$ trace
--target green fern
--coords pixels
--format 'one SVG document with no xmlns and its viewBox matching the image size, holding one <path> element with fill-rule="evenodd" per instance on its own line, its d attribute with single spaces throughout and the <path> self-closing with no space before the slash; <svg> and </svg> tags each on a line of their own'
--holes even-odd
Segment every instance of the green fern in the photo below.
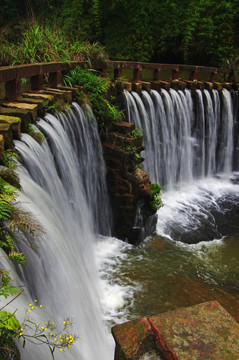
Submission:
<svg viewBox="0 0 239 360">
<path fill-rule="evenodd" d="M 10 202 L 10 201 L 12 197 L 8 195 L 4 194 L 0 194 L 0 220 L 6 221 L 10 219 L 13 211 L 13 206 Z"/>
</svg>

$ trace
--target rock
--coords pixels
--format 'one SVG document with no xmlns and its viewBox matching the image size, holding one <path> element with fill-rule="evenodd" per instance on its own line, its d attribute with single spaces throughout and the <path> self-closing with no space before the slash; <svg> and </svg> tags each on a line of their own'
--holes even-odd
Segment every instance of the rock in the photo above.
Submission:
<svg viewBox="0 0 239 360">
<path fill-rule="evenodd" d="M 36 122 L 37 118 L 37 113 L 38 105 L 36 104 L 25 103 L 19 102 L 4 102 L 0 105 L 3 107 L 10 108 L 15 108 L 19 109 L 28 110 L 31 114 L 31 120 L 34 124 Z"/>
<path fill-rule="evenodd" d="M 151 350 L 155 347 L 154 342 L 154 333 L 149 322 L 148 322 L 146 318 L 142 318 L 127 322 L 121 325 L 117 325 L 112 328 L 112 334 L 115 340 L 116 344 L 115 356 L 114 360 L 138 360 L 140 356 L 147 352 Z"/>
<path fill-rule="evenodd" d="M 24 109 L 10 108 L 2 108 L 4 107 L 0 108 L 0 114 L 3 115 L 12 116 L 17 117 L 21 119 L 21 131 L 23 132 L 27 132 L 28 126 L 28 125 L 31 121 L 31 114 L 28 110 Z"/>
<path fill-rule="evenodd" d="M 182 309 L 152 317 L 148 319 L 155 334 L 157 347 L 166 359 L 184 360 L 201 359 L 213 360 L 218 359 L 234 359 L 239 358 L 239 326 L 236 322 L 222 307 L 218 302 L 214 301 L 193 306 L 193 307 Z"/>
<path fill-rule="evenodd" d="M 122 240 L 126 240 L 130 243 L 137 244 L 145 238 L 149 232 L 154 231 L 156 223 L 149 220 L 151 216 L 155 214 L 155 212 L 150 205 L 151 200 L 150 196 L 152 192 L 150 189 L 150 183 L 148 175 L 139 165 L 144 160 L 139 154 L 144 148 L 142 144 L 142 136 L 129 137 L 129 133 L 135 128 L 134 124 L 122 122 L 115 125 L 114 130 L 119 130 L 106 134 L 103 145 L 104 155 L 107 167 L 107 177 L 108 187 L 112 205 L 113 213 L 113 234 Z M 135 226 L 135 220 L 139 202 L 141 211 L 143 225 L 140 227 Z"/>
<path fill-rule="evenodd" d="M 135 129 L 135 124 L 127 122 L 117 122 L 114 126 L 115 131 L 121 134 L 125 134 L 130 132 Z"/>
<path fill-rule="evenodd" d="M 187 308 L 165 313 L 147 318 L 143 318 L 127 322 L 123 324 L 114 326 L 112 330 L 116 345 L 115 352 L 115 360 L 135 360 L 144 359 L 147 354 L 152 354 L 153 359 L 176 360 L 214 360 L 239 359 L 239 325 L 226 311 L 217 301 L 211 301 Z"/>
<path fill-rule="evenodd" d="M 5 123 L 10 124 L 11 130 L 12 130 L 13 138 L 19 140 L 21 136 L 21 119 L 18 117 L 8 116 L 4 115 L 0 115 L 0 123 Z"/>
<path fill-rule="evenodd" d="M 5 150 L 14 148 L 13 147 L 13 141 L 11 128 L 10 124 L 6 123 L 0 123 L 0 133 L 3 137 L 4 144 L 4 148 Z"/>
</svg>

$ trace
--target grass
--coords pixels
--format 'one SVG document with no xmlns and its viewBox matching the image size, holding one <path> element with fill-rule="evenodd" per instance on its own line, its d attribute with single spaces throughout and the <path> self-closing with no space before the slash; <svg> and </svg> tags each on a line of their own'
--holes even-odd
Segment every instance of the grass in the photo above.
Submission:
<svg viewBox="0 0 239 360">
<path fill-rule="evenodd" d="M 36 23 L 27 27 L 24 25 L 19 31 L 17 38 L 10 36 L 10 31 L 8 28 L 5 33 L 1 34 L 0 41 L 0 66 L 46 62 L 57 61 L 61 62 L 78 61 L 86 61 L 89 65 L 89 67 L 94 63 L 104 64 L 108 58 L 104 48 L 98 43 L 91 44 L 87 42 L 75 41 L 71 38 L 67 38 L 63 32 L 58 28 L 47 26 L 42 26 Z"/>
</svg>

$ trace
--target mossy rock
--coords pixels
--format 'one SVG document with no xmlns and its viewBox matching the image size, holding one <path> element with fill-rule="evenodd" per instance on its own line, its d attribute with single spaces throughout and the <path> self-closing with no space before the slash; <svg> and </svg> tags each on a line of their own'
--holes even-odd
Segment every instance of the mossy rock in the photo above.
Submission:
<svg viewBox="0 0 239 360">
<path fill-rule="evenodd" d="M 4 141 L 4 148 L 5 150 L 14 148 L 13 147 L 13 143 L 12 132 L 10 124 L 3 122 L 4 123 L 0 123 L 0 134 L 2 134 Z"/>
<path fill-rule="evenodd" d="M 27 132 L 28 125 L 31 121 L 31 114 L 28 110 L 13 108 L 3 108 L 3 106 L 0 110 L 0 115 L 12 116 L 17 117 L 21 119 L 21 131 L 23 132 Z"/>
<path fill-rule="evenodd" d="M 10 125 L 13 134 L 13 138 L 16 139 L 20 139 L 21 137 L 21 119 L 18 117 L 4 115 L 0 115 L 0 123 L 6 123 Z"/>
<path fill-rule="evenodd" d="M 15 169 L 9 168 L 5 168 L 5 167 L 1 169 L 0 175 L 4 181 L 5 180 L 8 183 L 16 188 L 21 189 L 20 180 L 18 176 L 14 170 Z"/>
</svg>

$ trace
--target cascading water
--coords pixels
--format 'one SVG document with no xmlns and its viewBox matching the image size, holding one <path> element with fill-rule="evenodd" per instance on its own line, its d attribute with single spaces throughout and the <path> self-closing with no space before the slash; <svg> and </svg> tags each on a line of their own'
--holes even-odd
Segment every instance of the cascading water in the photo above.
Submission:
<svg viewBox="0 0 239 360">
<path fill-rule="evenodd" d="M 42 304 L 46 313 L 43 318 L 49 318 L 62 326 L 64 319 L 73 316 L 73 325 L 70 332 L 82 337 L 71 349 L 63 353 L 57 352 L 56 359 L 83 360 L 113 359 L 113 345 L 109 339 L 109 334 L 104 327 L 101 308 L 99 300 L 100 292 L 97 272 L 94 264 L 93 251 L 96 240 L 95 231 L 110 235 L 110 218 L 107 193 L 105 182 L 105 169 L 97 129 L 97 123 L 91 111 L 87 107 L 84 112 L 77 104 L 73 104 L 73 110 L 69 110 L 67 114 L 60 115 L 58 119 L 48 113 L 44 120 L 38 120 L 38 126 L 47 139 L 41 146 L 27 134 L 23 134 L 21 141 L 16 141 L 16 149 L 20 157 L 20 164 L 18 170 L 23 191 L 19 194 L 20 205 L 33 216 L 44 227 L 44 232 L 37 243 L 38 247 L 36 254 L 21 240 L 20 249 L 27 257 L 27 266 L 19 268 L 20 280 L 15 279 L 16 283 L 26 289 L 25 293 L 31 296 L 26 304 L 36 299 Z M 43 360 L 51 359 L 50 351 L 42 346 L 31 346 L 27 343 L 26 350 L 22 350 L 24 360 Z"/>
<path fill-rule="evenodd" d="M 190 183 L 194 179 L 198 179 L 218 173 L 230 173 L 233 169 L 233 159 L 234 153 L 237 149 L 237 145 L 234 140 L 234 133 L 237 123 L 235 111 L 233 115 L 232 98 L 230 92 L 223 88 L 219 99 L 219 93 L 213 90 L 211 95 L 208 90 L 197 90 L 193 95 L 189 89 L 184 91 L 166 90 L 162 89 L 160 93 L 154 90 L 149 93 L 143 90 L 141 96 L 134 92 L 130 93 L 125 92 L 129 119 L 143 130 L 145 147 L 145 161 L 143 165 L 149 174 L 152 181 L 157 182 L 166 188 L 171 189 L 181 184 Z M 234 96 L 238 97 L 237 91 Z M 238 170 L 237 166 L 234 170 Z"/>
<path fill-rule="evenodd" d="M 142 156 L 146 157 L 142 165 L 149 174 L 150 180 L 163 186 L 164 192 L 162 196 L 164 206 L 158 210 L 158 218 L 156 232 L 136 248 L 118 243 L 113 245 L 111 240 L 104 239 L 106 249 L 113 248 L 112 254 L 108 255 L 113 264 L 113 272 L 107 274 L 109 283 L 114 282 L 121 287 L 125 301 L 123 310 L 117 312 L 122 321 L 139 316 L 147 316 L 216 299 L 239 321 L 238 313 L 239 299 L 239 280 L 238 276 L 239 260 L 239 180 L 238 139 L 239 111 L 238 92 L 224 89 L 220 92 L 215 90 L 178 91 L 161 89 L 160 93 L 154 90 L 140 94 L 125 92 L 125 104 L 128 120 L 143 130 L 145 150 Z"/>
</svg>

